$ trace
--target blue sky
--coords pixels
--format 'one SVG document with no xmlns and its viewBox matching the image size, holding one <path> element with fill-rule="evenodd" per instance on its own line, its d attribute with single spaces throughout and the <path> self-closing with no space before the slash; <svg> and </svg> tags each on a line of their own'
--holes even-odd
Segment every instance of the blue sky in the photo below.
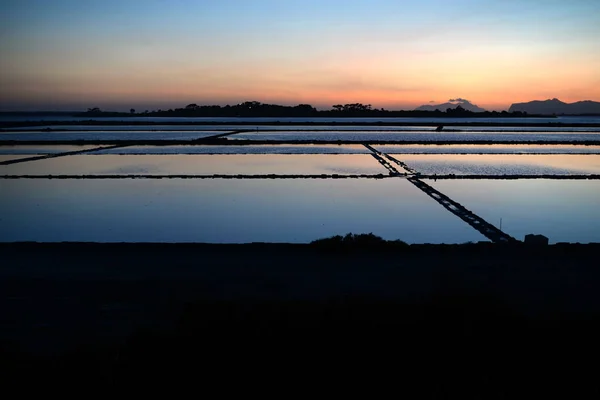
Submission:
<svg viewBox="0 0 600 400">
<path fill-rule="evenodd" d="M 0 85 L 0 109 L 80 109 L 98 105 L 106 109 L 167 108 L 189 103 L 224 103 L 248 100 L 294 104 L 306 102 L 325 108 L 338 102 L 362 102 L 388 108 L 412 108 L 432 100 L 441 102 L 460 96 L 490 109 L 504 109 L 512 102 L 554 97 L 570 101 L 586 99 L 600 100 L 600 1 L 583 0 L 423 1 L 346 1 L 222 0 L 218 1 L 158 0 L 139 1 L 1 0 L 0 43 L 2 49 Z"/>
</svg>

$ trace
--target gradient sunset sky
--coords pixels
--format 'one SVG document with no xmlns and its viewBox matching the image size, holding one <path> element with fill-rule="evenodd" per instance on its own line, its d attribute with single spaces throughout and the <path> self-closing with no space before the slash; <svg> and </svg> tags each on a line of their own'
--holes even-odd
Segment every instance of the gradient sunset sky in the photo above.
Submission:
<svg viewBox="0 0 600 400">
<path fill-rule="evenodd" d="M 195 0 L 0 0 L 0 110 L 80 110 L 96 106 L 106 110 L 151 109 L 180 107 L 192 102 L 200 104 L 231 104 L 249 100 L 287 104 L 309 103 L 320 108 L 330 108 L 331 104 L 360 102 L 390 109 L 411 109 L 430 102 L 440 103 L 459 96 L 487 109 L 506 110 L 511 103 L 556 97 L 564 101 L 600 100 L 600 0 L 364 0 Z"/>
</svg>

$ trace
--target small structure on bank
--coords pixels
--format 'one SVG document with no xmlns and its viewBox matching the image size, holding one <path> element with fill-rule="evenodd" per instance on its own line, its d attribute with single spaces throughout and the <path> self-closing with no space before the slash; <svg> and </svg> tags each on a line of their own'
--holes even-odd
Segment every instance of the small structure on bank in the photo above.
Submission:
<svg viewBox="0 0 600 400">
<path fill-rule="evenodd" d="M 549 243 L 549 238 L 543 235 L 530 234 L 526 234 L 524 241 L 525 244 L 538 245 L 548 245 Z"/>
</svg>

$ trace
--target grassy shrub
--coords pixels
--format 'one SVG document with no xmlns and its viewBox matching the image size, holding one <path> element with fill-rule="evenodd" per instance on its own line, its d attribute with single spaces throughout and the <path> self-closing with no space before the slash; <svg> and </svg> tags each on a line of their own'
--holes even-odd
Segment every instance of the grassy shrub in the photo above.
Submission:
<svg viewBox="0 0 600 400">
<path fill-rule="evenodd" d="M 364 234 L 355 234 L 349 233 L 344 236 L 338 235 L 328 238 L 319 239 L 311 242 L 311 246 L 321 249 L 338 250 L 355 250 L 379 248 L 377 249 L 389 248 L 391 249 L 406 248 L 410 246 L 404 242 L 399 240 L 393 241 L 388 241 L 372 233 Z"/>
</svg>

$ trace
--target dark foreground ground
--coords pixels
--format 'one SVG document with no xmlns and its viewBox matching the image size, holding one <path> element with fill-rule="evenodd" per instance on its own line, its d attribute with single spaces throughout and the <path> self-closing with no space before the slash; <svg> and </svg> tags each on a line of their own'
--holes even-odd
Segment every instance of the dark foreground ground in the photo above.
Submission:
<svg viewBox="0 0 600 400">
<path fill-rule="evenodd" d="M 598 342 L 600 338 L 600 245 L 561 245 L 534 247 L 482 244 L 446 246 L 388 244 L 367 246 L 318 245 L 54 244 L 0 244 L 0 301 L 1 379 L 6 384 L 24 389 L 57 387 L 89 390 L 129 387 L 142 392 L 166 384 L 172 389 L 191 385 L 198 394 L 267 391 L 289 398 L 323 382 L 332 390 L 314 389 L 309 395 L 331 396 L 366 388 L 370 398 L 385 387 L 394 396 L 428 397 L 509 398 L 554 393 L 597 395 Z"/>
</svg>

